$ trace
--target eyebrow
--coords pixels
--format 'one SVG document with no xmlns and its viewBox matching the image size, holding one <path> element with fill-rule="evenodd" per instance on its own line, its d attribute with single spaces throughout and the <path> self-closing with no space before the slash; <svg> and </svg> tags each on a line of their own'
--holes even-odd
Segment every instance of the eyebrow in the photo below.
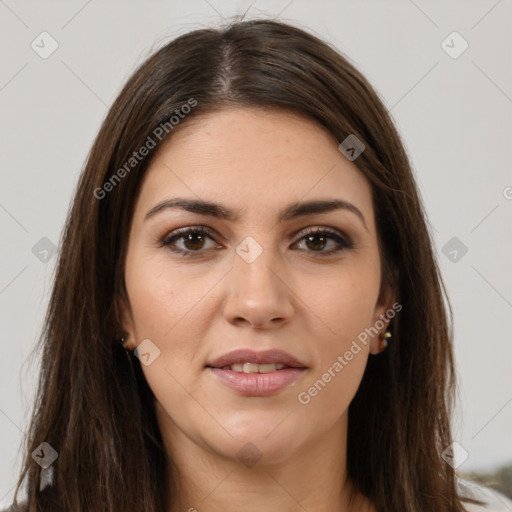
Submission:
<svg viewBox="0 0 512 512">
<path fill-rule="evenodd" d="M 197 214 L 209 216 L 224 220 L 236 222 L 240 217 L 240 213 L 224 206 L 216 203 L 201 200 L 182 198 L 175 198 L 173 199 L 167 199 L 157 204 L 146 213 L 144 221 L 167 209 L 179 209 Z M 292 203 L 279 212 L 278 221 L 288 221 L 300 217 L 333 211 L 341 209 L 354 213 L 361 221 L 367 231 L 368 229 L 364 216 L 360 210 L 353 204 L 343 200 L 337 199 L 332 199 L 328 200 L 315 200 L 304 202 L 298 202 Z"/>
</svg>

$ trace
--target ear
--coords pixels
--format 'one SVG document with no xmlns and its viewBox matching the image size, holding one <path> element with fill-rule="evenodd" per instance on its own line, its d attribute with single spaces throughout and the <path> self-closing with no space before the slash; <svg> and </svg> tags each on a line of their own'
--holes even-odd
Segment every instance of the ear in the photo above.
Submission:
<svg viewBox="0 0 512 512">
<path fill-rule="evenodd" d="M 116 300 L 116 307 L 118 312 L 118 316 L 121 326 L 124 338 L 123 347 L 129 350 L 134 350 L 136 346 L 135 326 L 131 309 L 125 298 L 119 297 Z"/>
<path fill-rule="evenodd" d="M 371 337 L 370 346 L 370 353 L 375 355 L 381 352 L 386 348 L 381 345 L 381 340 L 383 335 L 388 329 L 389 324 L 396 313 L 397 309 L 395 309 L 396 301 L 396 284 L 398 281 L 398 272 L 394 269 L 381 283 L 381 287 L 378 300 L 374 310 L 372 326 L 379 332 Z"/>
</svg>

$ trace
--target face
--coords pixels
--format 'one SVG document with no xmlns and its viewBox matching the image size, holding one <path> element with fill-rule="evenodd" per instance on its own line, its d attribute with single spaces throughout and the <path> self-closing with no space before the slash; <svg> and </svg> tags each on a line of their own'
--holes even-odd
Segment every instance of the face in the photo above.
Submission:
<svg viewBox="0 0 512 512">
<path fill-rule="evenodd" d="M 183 126 L 159 150 L 146 173 L 134 211 L 125 266 L 125 279 L 129 303 L 122 306 L 129 350 L 139 346 L 143 372 L 155 396 L 158 421 L 168 449 L 177 450 L 185 443 L 234 460 L 245 443 L 252 443 L 264 461 L 277 462 L 330 436 L 340 434 L 346 424 L 348 407 L 359 386 L 370 352 L 378 353 L 378 335 L 363 342 L 365 329 L 377 325 L 382 333 L 382 316 L 394 301 L 387 293 L 380 294 L 381 265 L 370 186 L 360 170 L 339 151 L 337 141 L 313 122 L 291 114 L 253 109 L 235 109 L 202 116 Z M 213 203 L 217 207 L 197 207 L 201 202 Z M 182 207 L 165 203 L 180 199 Z"/>
</svg>

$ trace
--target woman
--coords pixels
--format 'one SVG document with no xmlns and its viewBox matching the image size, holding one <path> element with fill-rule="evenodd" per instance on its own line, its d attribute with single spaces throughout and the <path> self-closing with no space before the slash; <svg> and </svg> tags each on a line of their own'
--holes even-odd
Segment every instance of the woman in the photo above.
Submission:
<svg viewBox="0 0 512 512">
<path fill-rule="evenodd" d="M 43 336 L 42 374 L 17 493 L 26 482 L 26 510 L 121 511 L 235 510 L 254 511 L 464 511 L 463 501 L 450 455 L 452 441 L 449 422 L 454 385 L 451 334 L 443 302 L 444 287 L 434 257 L 423 210 L 407 157 L 387 111 L 365 78 L 337 51 L 300 29 L 273 21 L 238 22 L 222 30 L 197 30 L 168 43 L 134 73 L 108 113 L 89 156 L 67 222 Z"/>
</svg>

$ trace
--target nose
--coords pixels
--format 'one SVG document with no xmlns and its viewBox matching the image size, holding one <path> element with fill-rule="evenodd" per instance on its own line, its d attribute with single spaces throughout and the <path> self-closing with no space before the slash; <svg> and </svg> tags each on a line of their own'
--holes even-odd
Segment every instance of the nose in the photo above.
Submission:
<svg viewBox="0 0 512 512">
<path fill-rule="evenodd" d="M 255 260 L 250 263 L 236 253 L 234 259 L 234 267 L 227 277 L 227 293 L 224 305 L 224 316 L 232 324 L 238 326 L 247 326 L 256 329 L 276 329 L 289 322 L 294 312 L 293 301 L 293 286 L 290 275 L 284 269 L 284 265 L 279 262 L 270 249 L 265 249 Z"/>
</svg>

